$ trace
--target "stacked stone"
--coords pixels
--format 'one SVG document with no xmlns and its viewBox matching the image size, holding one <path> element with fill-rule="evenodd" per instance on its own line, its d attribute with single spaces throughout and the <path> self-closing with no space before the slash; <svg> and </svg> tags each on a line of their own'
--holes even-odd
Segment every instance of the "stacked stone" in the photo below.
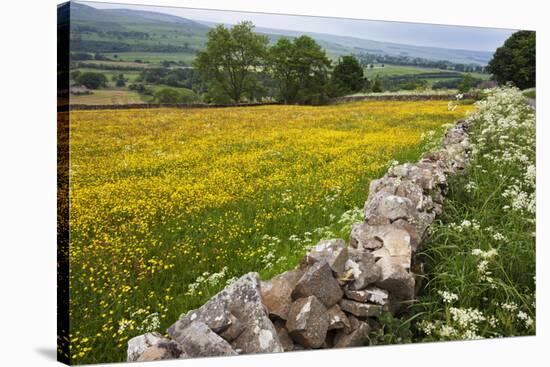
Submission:
<svg viewBox="0 0 550 367">
<path fill-rule="evenodd" d="M 298 268 L 284 272 L 262 283 L 255 272 L 247 274 L 212 298 L 200 308 L 188 312 L 168 329 L 169 340 L 157 333 L 148 333 L 131 339 L 128 344 L 128 361 L 136 361 L 276 352 L 308 349 L 335 348 L 368 345 L 370 330 L 380 325 L 378 318 L 385 311 L 395 314 L 412 301 L 420 285 L 422 265 L 415 262 L 414 254 L 420 249 L 428 227 L 441 211 L 447 187 L 446 176 L 465 168 L 469 147 L 466 122 L 460 121 L 445 135 L 442 149 L 424 155 L 418 163 L 393 166 L 385 176 L 372 182 L 364 209 L 365 220 L 353 226 L 348 244 L 342 239 L 323 240 L 306 255 Z"/>
</svg>

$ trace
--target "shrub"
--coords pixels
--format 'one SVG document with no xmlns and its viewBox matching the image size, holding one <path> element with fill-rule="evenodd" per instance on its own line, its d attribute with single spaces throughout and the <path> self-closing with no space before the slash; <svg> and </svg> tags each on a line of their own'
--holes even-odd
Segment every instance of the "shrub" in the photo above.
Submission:
<svg viewBox="0 0 550 367">
<path fill-rule="evenodd" d="M 107 80 L 106 76 L 104 74 L 95 72 L 86 72 L 78 74 L 75 80 L 79 83 L 85 86 L 90 89 L 98 89 L 106 86 Z"/>
<path fill-rule="evenodd" d="M 155 103 L 192 103 L 197 101 L 197 96 L 191 91 L 180 91 L 176 89 L 170 88 L 164 88 L 157 91 L 153 94 Z"/>
<path fill-rule="evenodd" d="M 339 95 L 359 92 L 365 84 L 363 69 L 356 57 L 349 55 L 351 56 L 344 56 L 340 58 L 333 71 L 332 76 L 332 83 L 334 83 Z"/>
<path fill-rule="evenodd" d="M 379 93 L 383 91 L 382 86 L 382 84 L 379 77 L 377 76 L 372 84 L 371 89 L 371 91 L 375 93 Z"/>
</svg>

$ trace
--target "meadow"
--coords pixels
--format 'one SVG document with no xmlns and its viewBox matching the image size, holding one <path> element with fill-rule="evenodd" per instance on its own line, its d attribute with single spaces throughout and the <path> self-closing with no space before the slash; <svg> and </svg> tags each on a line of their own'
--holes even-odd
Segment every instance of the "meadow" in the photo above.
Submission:
<svg viewBox="0 0 550 367">
<path fill-rule="evenodd" d="M 437 81 L 442 81 L 463 76 L 468 74 L 474 78 L 478 79 L 487 80 L 491 77 L 488 73 L 470 72 L 465 72 L 450 70 L 446 70 L 435 68 L 416 66 L 384 64 L 383 68 L 380 64 L 375 64 L 373 68 L 368 67 L 364 68 L 364 74 L 370 81 L 377 77 L 416 76 L 421 79 L 427 80 L 430 86 Z M 455 76 L 449 77 L 444 74 L 456 74 Z M 426 77 L 426 74 L 435 74 L 432 76 Z M 440 78 L 435 77 L 437 74 L 441 74 Z"/>
<path fill-rule="evenodd" d="M 382 66 L 379 64 L 375 64 L 373 68 L 368 67 L 364 69 L 364 75 L 370 79 L 375 78 L 378 74 L 380 77 L 385 76 L 395 76 L 414 75 L 426 73 L 434 73 L 451 72 L 460 73 L 462 72 L 451 71 L 435 68 L 417 66 L 401 65 L 385 64 Z M 488 75 L 480 73 L 471 73 L 473 77 L 488 78 Z"/>
<path fill-rule="evenodd" d="M 147 331 L 164 332 L 169 323 L 183 313 L 200 305 L 234 278 L 250 271 L 258 271 L 264 279 L 295 266 L 308 247 L 322 238 L 340 236 L 347 238 L 351 224 L 362 219 L 361 207 L 366 199 L 370 180 L 379 177 L 393 161 L 415 161 L 425 148 L 425 138 L 431 130 L 441 134 L 446 125 L 465 115 L 472 106 L 462 105 L 450 111 L 445 101 L 353 103 L 331 106 L 270 106 L 217 109 L 172 109 L 71 111 L 70 145 L 71 233 L 71 353 L 75 364 L 124 360 L 127 339 Z"/>
</svg>

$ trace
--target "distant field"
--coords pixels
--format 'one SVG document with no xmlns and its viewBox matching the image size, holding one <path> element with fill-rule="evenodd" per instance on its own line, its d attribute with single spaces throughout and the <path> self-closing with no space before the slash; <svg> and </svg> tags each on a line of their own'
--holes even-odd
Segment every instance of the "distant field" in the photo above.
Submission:
<svg viewBox="0 0 550 367">
<path fill-rule="evenodd" d="M 451 70 L 445 70 L 434 68 L 428 68 L 412 66 L 397 65 L 385 64 L 384 68 L 376 64 L 374 68 L 365 68 L 364 73 L 367 78 L 372 79 L 378 75 L 381 77 L 413 75 L 428 73 L 455 73 L 463 75 L 468 74 L 475 78 L 485 80 L 489 79 L 490 75 L 488 74 L 472 72 L 464 73 L 466 72 L 458 72 Z M 438 81 L 448 80 L 459 76 L 453 77 L 431 78 L 421 78 L 427 80 L 430 86 Z"/>
<path fill-rule="evenodd" d="M 111 79 L 115 76 L 118 76 L 119 74 L 123 74 L 128 83 L 132 83 L 136 81 L 140 74 L 140 71 L 128 71 L 108 70 L 89 68 L 78 68 L 74 69 L 82 72 L 91 72 L 100 73 L 104 74 L 107 78 L 109 87 L 115 87 L 115 82 Z"/>
<path fill-rule="evenodd" d="M 182 61 L 186 63 L 190 64 L 194 58 L 195 55 L 191 53 L 164 53 L 142 52 L 125 52 L 121 53 L 105 53 L 105 55 L 114 60 L 114 55 L 117 55 L 118 60 L 126 61 L 135 63 L 134 60 L 141 60 L 146 62 L 155 63 L 159 63 L 163 61 Z M 139 65 L 148 65 L 146 64 L 142 64 L 136 63 Z"/>
<path fill-rule="evenodd" d="M 70 100 L 70 104 L 86 104 L 90 105 L 107 104 L 119 104 L 142 103 L 143 101 L 138 93 L 134 91 L 124 90 L 106 90 L 94 90 L 93 94 L 85 95 L 71 95 Z"/>
<path fill-rule="evenodd" d="M 99 60 L 91 60 L 81 61 L 88 64 L 94 64 L 100 67 L 104 65 L 105 66 L 109 66 L 135 68 L 144 68 L 148 67 L 148 65 L 143 63 L 133 62 L 133 60 L 127 60 L 125 59 L 123 60 L 119 58 L 114 60 L 119 60 L 121 61 Z"/>
<path fill-rule="evenodd" d="M 411 66 L 395 65 L 386 64 L 384 67 L 377 65 L 373 68 L 365 68 L 364 71 L 365 76 L 369 78 L 373 78 L 377 75 L 384 76 L 390 76 L 407 75 L 423 73 L 432 73 L 443 72 L 444 70 L 433 68 L 427 68 Z"/>
</svg>

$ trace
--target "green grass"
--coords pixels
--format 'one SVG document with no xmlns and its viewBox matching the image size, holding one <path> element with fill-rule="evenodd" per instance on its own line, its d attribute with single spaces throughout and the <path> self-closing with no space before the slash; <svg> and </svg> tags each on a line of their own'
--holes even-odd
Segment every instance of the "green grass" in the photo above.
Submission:
<svg viewBox="0 0 550 367">
<path fill-rule="evenodd" d="M 450 70 L 445 70 L 434 68 L 430 68 L 411 66 L 397 65 L 387 64 L 383 67 L 379 64 L 375 64 L 375 68 L 364 68 L 364 74 L 370 81 L 378 76 L 381 77 L 410 76 L 419 75 L 420 79 L 426 80 L 430 88 L 435 82 L 446 81 L 460 77 L 462 75 L 468 74 L 477 79 L 488 80 L 490 76 L 489 74 L 471 72 L 467 73 L 463 72 L 457 72 Z M 430 78 L 420 77 L 424 73 L 457 73 L 459 75 L 451 77 L 444 77 Z"/>
<path fill-rule="evenodd" d="M 490 96 L 488 102 L 481 103 L 481 111 L 472 117 L 471 134 L 474 150 L 473 158 L 466 172 L 455 176 L 449 183 L 450 194 L 444 206 L 444 214 L 433 228 L 422 253 L 417 255 L 427 263 L 427 285 L 413 309 L 414 318 L 413 329 L 416 341 L 456 340 L 468 338 L 486 338 L 535 334 L 535 219 L 534 206 L 535 120 L 533 112 L 527 107 L 521 93 L 516 89 L 502 89 Z M 509 119 L 520 122 L 517 127 L 510 127 L 503 124 Z M 487 122 L 489 114 L 496 118 L 494 124 Z"/>
<path fill-rule="evenodd" d="M 376 77 L 378 74 L 380 77 L 387 76 L 392 76 L 411 75 L 423 73 L 428 73 L 445 72 L 447 71 L 435 68 L 427 68 L 411 66 L 386 64 L 382 68 L 380 64 L 375 64 L 374 68 L 365 68 L 364 71 L 365 76 L 370 79 Z"/>
<path fill-rule="evenodd" d="M 535 99 L 536 99 L 536 90 L 535 88 L 531 88 L 523 91 L 523 95 L 528 98 Z"/>
<path fill-rule="evenodd" d="M 102 89 L 100 90 L 92 90 L 93 94 L 81 95 L 71 95 L 70 100 L 70 104 L 102 105 L 103 104 L 121 104 L 144 103 L 141 95 L 134 91 L 124 90 L 118 90 Z"/>
</svg>

